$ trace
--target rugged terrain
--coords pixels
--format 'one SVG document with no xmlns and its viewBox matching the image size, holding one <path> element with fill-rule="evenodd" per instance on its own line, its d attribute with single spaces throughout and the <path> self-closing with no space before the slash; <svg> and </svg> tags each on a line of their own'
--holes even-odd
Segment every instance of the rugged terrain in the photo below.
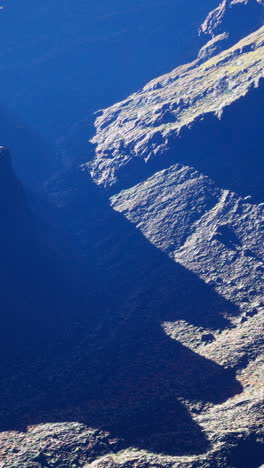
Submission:
<svg viewBox="0 0 264 468">
<path fill-rule="evenodd" d="M 28 246 L 22 241 L 17 250 L 30 254 L 50 277 L 49 285 L 57 290 L 57 302 L 31 303 L 32 279 L 29 279 L 29 293 L 23 286 L 30 313 L 37 310 L 39 325 L 32 324 L 31 334 L 40 329 L 49 345 L 39 343 L 39 337 L 30 349 L 10 332 L 8 340 L 19 348 L 21 363 L 16 356 L 3 360 L 0 447 L 2 468 L 81 467 L 115 468 L 119 467 L 224 468 L 260 468 L 264 462 L 263 431 L 263 271 L 263 135 L 264 74 L 263 70 L 264 50 L 263 5 L 261 1 L 224 1 L 207 18 L 199 31 L 209 39 L 196 60 L 152 81 L 123 101 L 97 113 L 95 124 L 96 131 L 85 163 L 49 181 L 46 187 L 50 202 L 25 202 L 23 196 L 15 196 L 17 190 L 23 191 L 6 161 L 6 151 L 1 152 L 0 169 L 11 181 L 0 185 L 13 194 L 17 211 L 16 222 L 27 216 L 22 226 L 31 226 L 34 219 L 37 226 L 26 239 L 31 239 Z M 41 243 L 41 233 L 50 231 L 39 219 L 39 210 L 53 226 L 48 245 Z M 70 280 L 74 286 L 74 298 L 64 292 Z M 42 279 L 36 290 L 36 298 L 43 297 Z M 12 255 L 10 251 L 2 263 L 2 272 Z M 13 229 L 4 217 L 8 235 Z M 64 315 L 58 319 L 53 315 L 62 310 Z M 45 263 L 39 257 L 39 251 L 44 252 Z M 28 264 L 22 256 L 22 269 Z M 57 265 L 54 279 L 54 257 Z M 73 266 L 68 260 L 77 258 Z"/>
<path fill-rule="evenodd" d="M 186 1 L 182 0 L 130 0 L 125 4 L 122 0 L 88 0 L 56 0 L 28 0 L 11 2 L 2 0 L 0 12 L 1 69 L 0 110 L 0 144 L 10 147 L 17 176 L 36 190 L 56 169 L 60 169 L 71 161 L 84 161 L 87 154 L 87 141 L 89 137 L 89 116 L 98 108 L 108 106 L 125 97 L 151 79 L 196 56 L 199 46 L 208 40 L 198 36 L 196 31 L 209 10 L 217 6 L 218 0 L 189 1 L 189 10 L 186 16 Z M 6 132 L 7 120 L 9 124 Z"/>
</svg>

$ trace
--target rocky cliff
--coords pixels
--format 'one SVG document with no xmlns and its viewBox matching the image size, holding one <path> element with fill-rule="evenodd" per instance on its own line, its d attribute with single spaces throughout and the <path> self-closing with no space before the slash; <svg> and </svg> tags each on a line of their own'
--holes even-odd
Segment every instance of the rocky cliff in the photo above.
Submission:
<svg viewBox="0 0 264 468">
<path fill-rule="evenodd" d="M 54 170 L 62 167 L 67 161 L 85 160 L 87 152 L 88 126 L 87 117 L 98 108 L 111 105 L 138 88 L 153 77 L 158 76 L 178 64 L 195 57 L 202 39 L 195 32 L 209 10 L 217 5 L 217 0 L 189 1 L 189 12 L 186 16 L 184 1 L 165 0 L 161 1 L 145 0 L 129 0 L 126 6 L 122 0 L 106 0 L 102 3 L 95 0 L 85 1 L 53 0 L 27 0 L 10 4 L 9 0 L 2 0 L 0 14 L 0 39 L 2 50 L 0 67 L 2 75 L 0 94 L 1 107 L 0 111 L 1 127 L 5 127 L 1 117 L 8 109 L 9 114 L 3 121 L 12 120 L 11 132 L 7 136 L 6 131 L 0 129 L 1 142 L 11 148 L 17 173 L 22 180 L 36 189 Z M 21 138 L 23 130 L 31 134 L 31 144 L 26 151 L 22 151 Z M 33 146 L 34 132 L 39 138 L 38 147 Z"/>
<path fill-rule="evenodd" d="M 67 230 L 66 249 L 81 260 L 76 268 L 82 281 L 73 302 L 65 294 L 68 282 L 59 296 L 78 309 L 77 321 L 65 307 L 65 302 L 57 303 L 67 321 L 65 333 L 47 354 L 45 345 L 41 347 L 41 357 L 31 361 L 38 378 L 32 378 L 26 370 L 18 380 L 14 368 L 4 380 L 6 394 L 3 405 L 0 440 L 3 467 L 84 467 L 259 468 L 263 463 L 263 209 L 262 107 L 264 103 L 262 2 L 224 1 L 207 19 L 201 29 L 211 35 L 229 34 L 228 49 L 208 53 L 205 48 L 196 60 L 152 81 L 141 90 L 97 115 L 90 161 L 49 182 L 47 190 L 54 207 L 46 211 L 56 230 Z M 254 20 L 254 25 L 234 31 L 230 28 L 240 13 Z M 14 388 L 20 381 L 25 381 L 14 405 Z M 96 320 L 88 316 L 89 307 L 95 311 Z"/>
<path fill-rule="evenodd" d="M 178 152 L 177 141 L 191 140 L 188 136 L 188 130 L 196 131 L 196 126 L 212 127 L 212 117 L 219 118 L 224 114 L 220 122 L 219 127 L 223 126 L 221 122 L 225 120 L 225 111 L 229 114 L 231 105 L 236 103 L 247 94 L 252 87 L 258 88 L 260 80 L 263 76 L 263 50 L 264 28 L 247 37 L 231 48 L 201 64 L 199 60 L 179 68 L 168 74 L 147 84 L 142 90 L 110 108 L 103 111 L 96 121 L 96 136 L 92 139 L 96 146 L 96 159 L 90 164 L 92 176 L 97 183 L 105 187 L 112 187 L 120 181 L 121 187 L 126 183 L 121 179 L 127 176 L 131 185 L 131 171 L 139 178 L 158 160 L 164 160 L 171 151 Z M 179 158 L 183 158 L 184 146 L 179 153 Z M 237 139 L 237 150 L 241 148 Z M 226 149 L 231 152 L 234 146 Z M 206 157 L 209 147 L 204 152 Z M 249 115 L 245 115 L 245 119 L 249 119 Z M 206 138 L 210 139 L 210 132 Z"/>
<path fill-rule="evenodd" d="M 150 83 L 141 91 L 131 96 L 126 100 L 102 112 L 96 122 L 97 133 L 93 140 L 97 146 L 95 158 L 88 166 L 95 181 L 110 193 L 111 206 L 133 223 L 156 248 L 161 250 L 171 259 L 196 275 L 220 295 L 236 306 L 238 317 L 231 319 L 232 325 L 218 336 L 209 326 L 202 336 L 206 345 L 195 344 L 194 329 L 179 321 L 164 321 L 162 326 L 167 335 L 215 362 L 236 369 L 243 391 L 223 404 L 200 412 L 196 418 L 209 436 L 211 446 L 204 459 L 202 455 L 192 459 L 167 459 L 148 458 L 142 454 L 135 458 L 127 453 L 119 457 L 103 459 L 91 466 L 140 466 L 144 462 L 158 466 L 199 466 L 258 467 L 263 461 L 263 447 L 261 443 L 263 407 L 261 368 L 261 357 L 263 326 L 263 186 L 258 174 L 264 172 L 261 152 L 263 85 L 262 45 L 263 27 L 231 48 L 207 61 L 196 61 Z M 235 410 L 236 404 L 244 406 L 243 415 Z M 256 70 L 253 57 L 255 53 L 258 57 Z M 252 372 L 260 377 L 252 380 Z M 209 309 L 203 313 L 215 313 Z M 217 421 L 215 427 L 213 421 L 215 416 Z M 255 348 L 256 355 L 251 354 Z"/>
</svg>

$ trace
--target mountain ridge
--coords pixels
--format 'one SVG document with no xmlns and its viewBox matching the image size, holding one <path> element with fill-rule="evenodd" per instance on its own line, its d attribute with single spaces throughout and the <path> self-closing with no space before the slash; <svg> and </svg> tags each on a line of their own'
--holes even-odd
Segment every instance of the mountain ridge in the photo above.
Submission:
<svg viewBox="0 0 264 468">
<path fill-rule="evenodd" d="M 263 202 L 262 172 L 263 34 L 263 27 L 217 55 L 206 47 L 197 60 L 151 82 L 126 100 L 100 112 L 96 119 L 95 152 L 90 144 L 89 162 L 79 166 L 78 155 L 68 171 L 50 180 L 45 189 L 52 207 L 36 204 L 35 219 L 39 209 L 58 233 L 68 233 L 65 242 L 54 244 L 64 259 L 78 259 L 80 266 L 58 261 L 57 270 L 51 261 L 46 272 L 57 292 L 56 271 L 59 281 L 58 302 L 53 305 L 54 293 L 47 294 L 51 301 L 35 308 L 41 318 L 49 318 L 52 346 L 42 343 L 39 356 L 33 346 L 28 364 L 34 369 L 34 375 L 22 366 L 5 371 L 2 387 L 0 444 L 3 468 L 81 467 L 114 468 L 259 468 L 263 461 L 263 290 Z M 219 12 L 237 11 L 238 6 L 249 7 L 256 2 L 229 0 L 221 3 Z M 52 316 L 62 310 L 62 322 L 55 321 L 59 330 L 53 330 Z M 177 106 L 171 106 L 171 94 L 176 89 L 179 94 Z M 67 293 L 72 290 L 71 280 L 77 279 L 76 295 L 72 298 Z M 26 247 L 25 256 L 33 251 Z M 42 234 L 48 234 L 42 223 Z M 140 107 L 135 114 L 134 103 Z M 38 252 L 32 255 L 38 261 Z"/>
<path fill-rule="evenodd" d="M 104 111 L 102 115 L 98 117 L 95 124 L 97 132 L 92 141 L 96 146 L 96 156 L 92 162 L 87 165 L 91 168 L 91 175 L 97 183 L 106 187 L 114 185 L 118 179 L 118 171 L 132 163 L 133 156 L 136 164 L 142 158 L 146 164 L 157 155 L 164 153 L 169 145 L 168 141 L 174 134 L 180 136 L 182 131 L 210 114 L 221 117 L 225 109 L 241 97 L 244 97 L 252 86 L 258 87 L 259 82 L 263 75 L 263 65 L 262 67 L 264 29 L 262 28 L 228 50 L 202 64 L 198 61 L 186 66 L 181 67 L 159 79 L 151 82 L 140 92 L 133 95 L 126 100 Z"/>
</svg>

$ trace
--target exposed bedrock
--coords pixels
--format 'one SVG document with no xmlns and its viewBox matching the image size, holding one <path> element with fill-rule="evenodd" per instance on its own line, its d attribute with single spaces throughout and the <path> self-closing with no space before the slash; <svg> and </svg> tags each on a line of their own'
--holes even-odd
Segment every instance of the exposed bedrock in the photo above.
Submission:
<svg viewBox="0 0 264 468">
<path fill-rule="evenodd" d="M 116 168 L 117 178 L 116 184 L 106 189 L 113 193 L 117 192 L 121 189 L 132 186 L 152 174 L 177 162 L 193 167 L 211 177 L 220 187 L 234 191 L 243 196 L 251 195 L 252 199 L 259 202 L 263 200 L 263 179 L 262 175 L 264 166 L 262 151 L 262 135 L 263 129 L 262 110 L 264 103 L 264 84 L 262 79 L 258 88 L 251 87 L 247 95 L 225 107 L 220 119 L 212 113 L 203 115 L 181 130 L 179 135 L 173 132 L 163 138 L 161 134 L 156 134 L 156 140 L 159 136 L 160 141 L 156 142 L 146 142 L 142 149 L 145 154 L 150 154 L 157 145 L 161 149 L 146 161 L 142 158 L 133 156 L 128 158 L 123 164 L 123 159 L 117 160 Z M 113 163 L 109 160 L 109 169 Z M 107 175 L 107 165 L 104 171 Z"/>
<path fill-rule="evenodd" d="M 227 43 L 229 46 L 256 30 L 264 24 L 264 4 L 263 0 L 222 0 L 218 7 L 211 12 L 207 17 L 200 29 L 200 34 L 206 37 L 215 37 L 226 32 L 228 35 L 228 41 Z"/>
</svg>

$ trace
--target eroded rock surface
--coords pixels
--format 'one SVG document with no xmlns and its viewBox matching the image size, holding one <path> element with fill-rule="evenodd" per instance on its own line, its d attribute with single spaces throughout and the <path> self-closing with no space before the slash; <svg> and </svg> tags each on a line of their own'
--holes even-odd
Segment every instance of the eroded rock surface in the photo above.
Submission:
<svg viewBox="0 0 264 468">
<path fill-rule="evenodd" d="M 96 159 L 90 164 L 92 177 L 99 185 L 117 192 L 110 198 L 111 206 L 137 227 L 149 241 L 174 261 L 192 272 L 236 307 L 238 314 L 231 319 L 232 325 L 217 333 L 211 327 L 201 330 L 194 322 L 191 326 L 185 320 L 163 321 L 163 328 L 167 335 L 213 361 L 235 370 L 243 388 L 242 392 L 221 405 L 201 407 L 186 403 L 209 437 L 210 446 L 205 457 L 156 459 L 149 454 L 134 456 L 128 451 L 121 455 L 106 457 L 90 465 L 106 467 L 127 466 L 228 467 L 258 467 L 263 461 L 263 433 L 262 429 L 263 405 L 263 379 L 262 375 L 263 344 L 263 193 L 257 181 L 257 171 L 263 169 L 263 163 L 256 164 L 251 187 L 242 181 L 243 165 L 246 158 L 241 145 L 243 124 L 239 116 L 241 109 L 250 109 L 252 96 L 263 96 L 262 83 L 257 91 L 263 70 L 248 60 L 257 50 L 253 44 L 255 38 L 262 43 L 263 27 L 228 50 L 201 64 L 197 61 L 147 85 L 143 90 L 102 113 L 96 121 L 97 133 L 93 140 L 97 145 Z M 209 157 L 221 172 L 225 163 L 224 152 L 219 151 L 217 140 L 210 136 L 210 131 L 216 136 L 215 130 L 218 125 L 219 146 L 224 139 L 230 163 L 227 172 L 235 170 L 240 183 L 229 185 L 228 177 L 220 177 L 209 168 Z M 209 18 L 206 25 L 225 15 L 237 2 L 224 2 Z M 258 136 L 254 154 L 261 152 L 260 133 Z M 228 136 L 229 127 L 233 127 L 233 143 Z M 206 127 L 209 144 L 203 138 Z M 246 186 L 249 195 L 240 196 Z M 247 137 L 252 142 L 249 123 Z M 263 50 L 255 63 L 262 60 Z M 242 112 L 244 123 L 247 119 L 246 113 Z M 236 124 L 240 135 L 236 140 Z M 216 114 L 215 121 L 208 114 Z M 204 313 L 213 314 L 213 309 Z M 229 118 L 233 114 L 233 125 Z"/>
<path fill-rule="evenodd" d="M 263 12 L 262 8 L 264 4 L 262 0 L 222 0 L 218 7 L 209 14 L 200 29 L 200 33 L 209 36 L 214 37 L 224 32 L 228 33 L 232 41 L 240 39 L 263 25 Z"/>
<path fill-rule="evenodd" d="M 264 26 L 231 48 L 201 64 L 199 60 L 190 64 L 183 66 L 164 76 L 147 84 L 142 90 L 110 108 L 103 111 L 96 121 L 96 135 L 92 140 L 96 145 L 96 157 L 93 162 L 89 164 L 92 176 L 96 183 L 106 188 L 119 184 L 122 189 L 122 179 L 133 171 L 139 175 L 143 173 L 153 161 L 159 160 L 166 155 L 170 147 L 171 140 L 196 123 L 211 116 L 220 117 L 226 110 L 230 106 L 248 93 L 252 86 L 258 87 L 259 81 L 263 76 L 263 60 Z"/>
<path fill-rule="evenodd" d="M 85 262 L 94 261 L 94 271 L 99 279 L 103 302 L 95 302 L 100 315 L 96 324 L 88 329 L 87 320 L 79 314 L 75 333 L 70 334 L 66 354 L 58 352 L 57 359 L 37 361 L 37 378 L 24 382 L 13 410 L 5 409 L 0 438 L 2 468 L 80 467 L 103 468 L 131 467 L 204 468 L 259 468 L 263 462 L 263 271 L 263 172 L 262 149 L 263 57 L 264 27 L 207 61 L 206 53 L 195 61 L 153 81 L 121 103 L 103 111 L 96 121 L 96 153 L 93 161 L 54 184 L 51 198 L 56 206 L 55 217 L 58 224 L 61 218 L 73 240 L 72 247 Z M 209 17 L 205 25 L 212 36 L 222 32 L 217 28 L 233 9 L 243 6 L 262 8 L 262 2 L 238 1 L 224 1 Z M 17 384 L 14 371 L 6 380 L 6 393 Z M 14 427 L 18 413 L 22 427 Z"/>
</svg>

